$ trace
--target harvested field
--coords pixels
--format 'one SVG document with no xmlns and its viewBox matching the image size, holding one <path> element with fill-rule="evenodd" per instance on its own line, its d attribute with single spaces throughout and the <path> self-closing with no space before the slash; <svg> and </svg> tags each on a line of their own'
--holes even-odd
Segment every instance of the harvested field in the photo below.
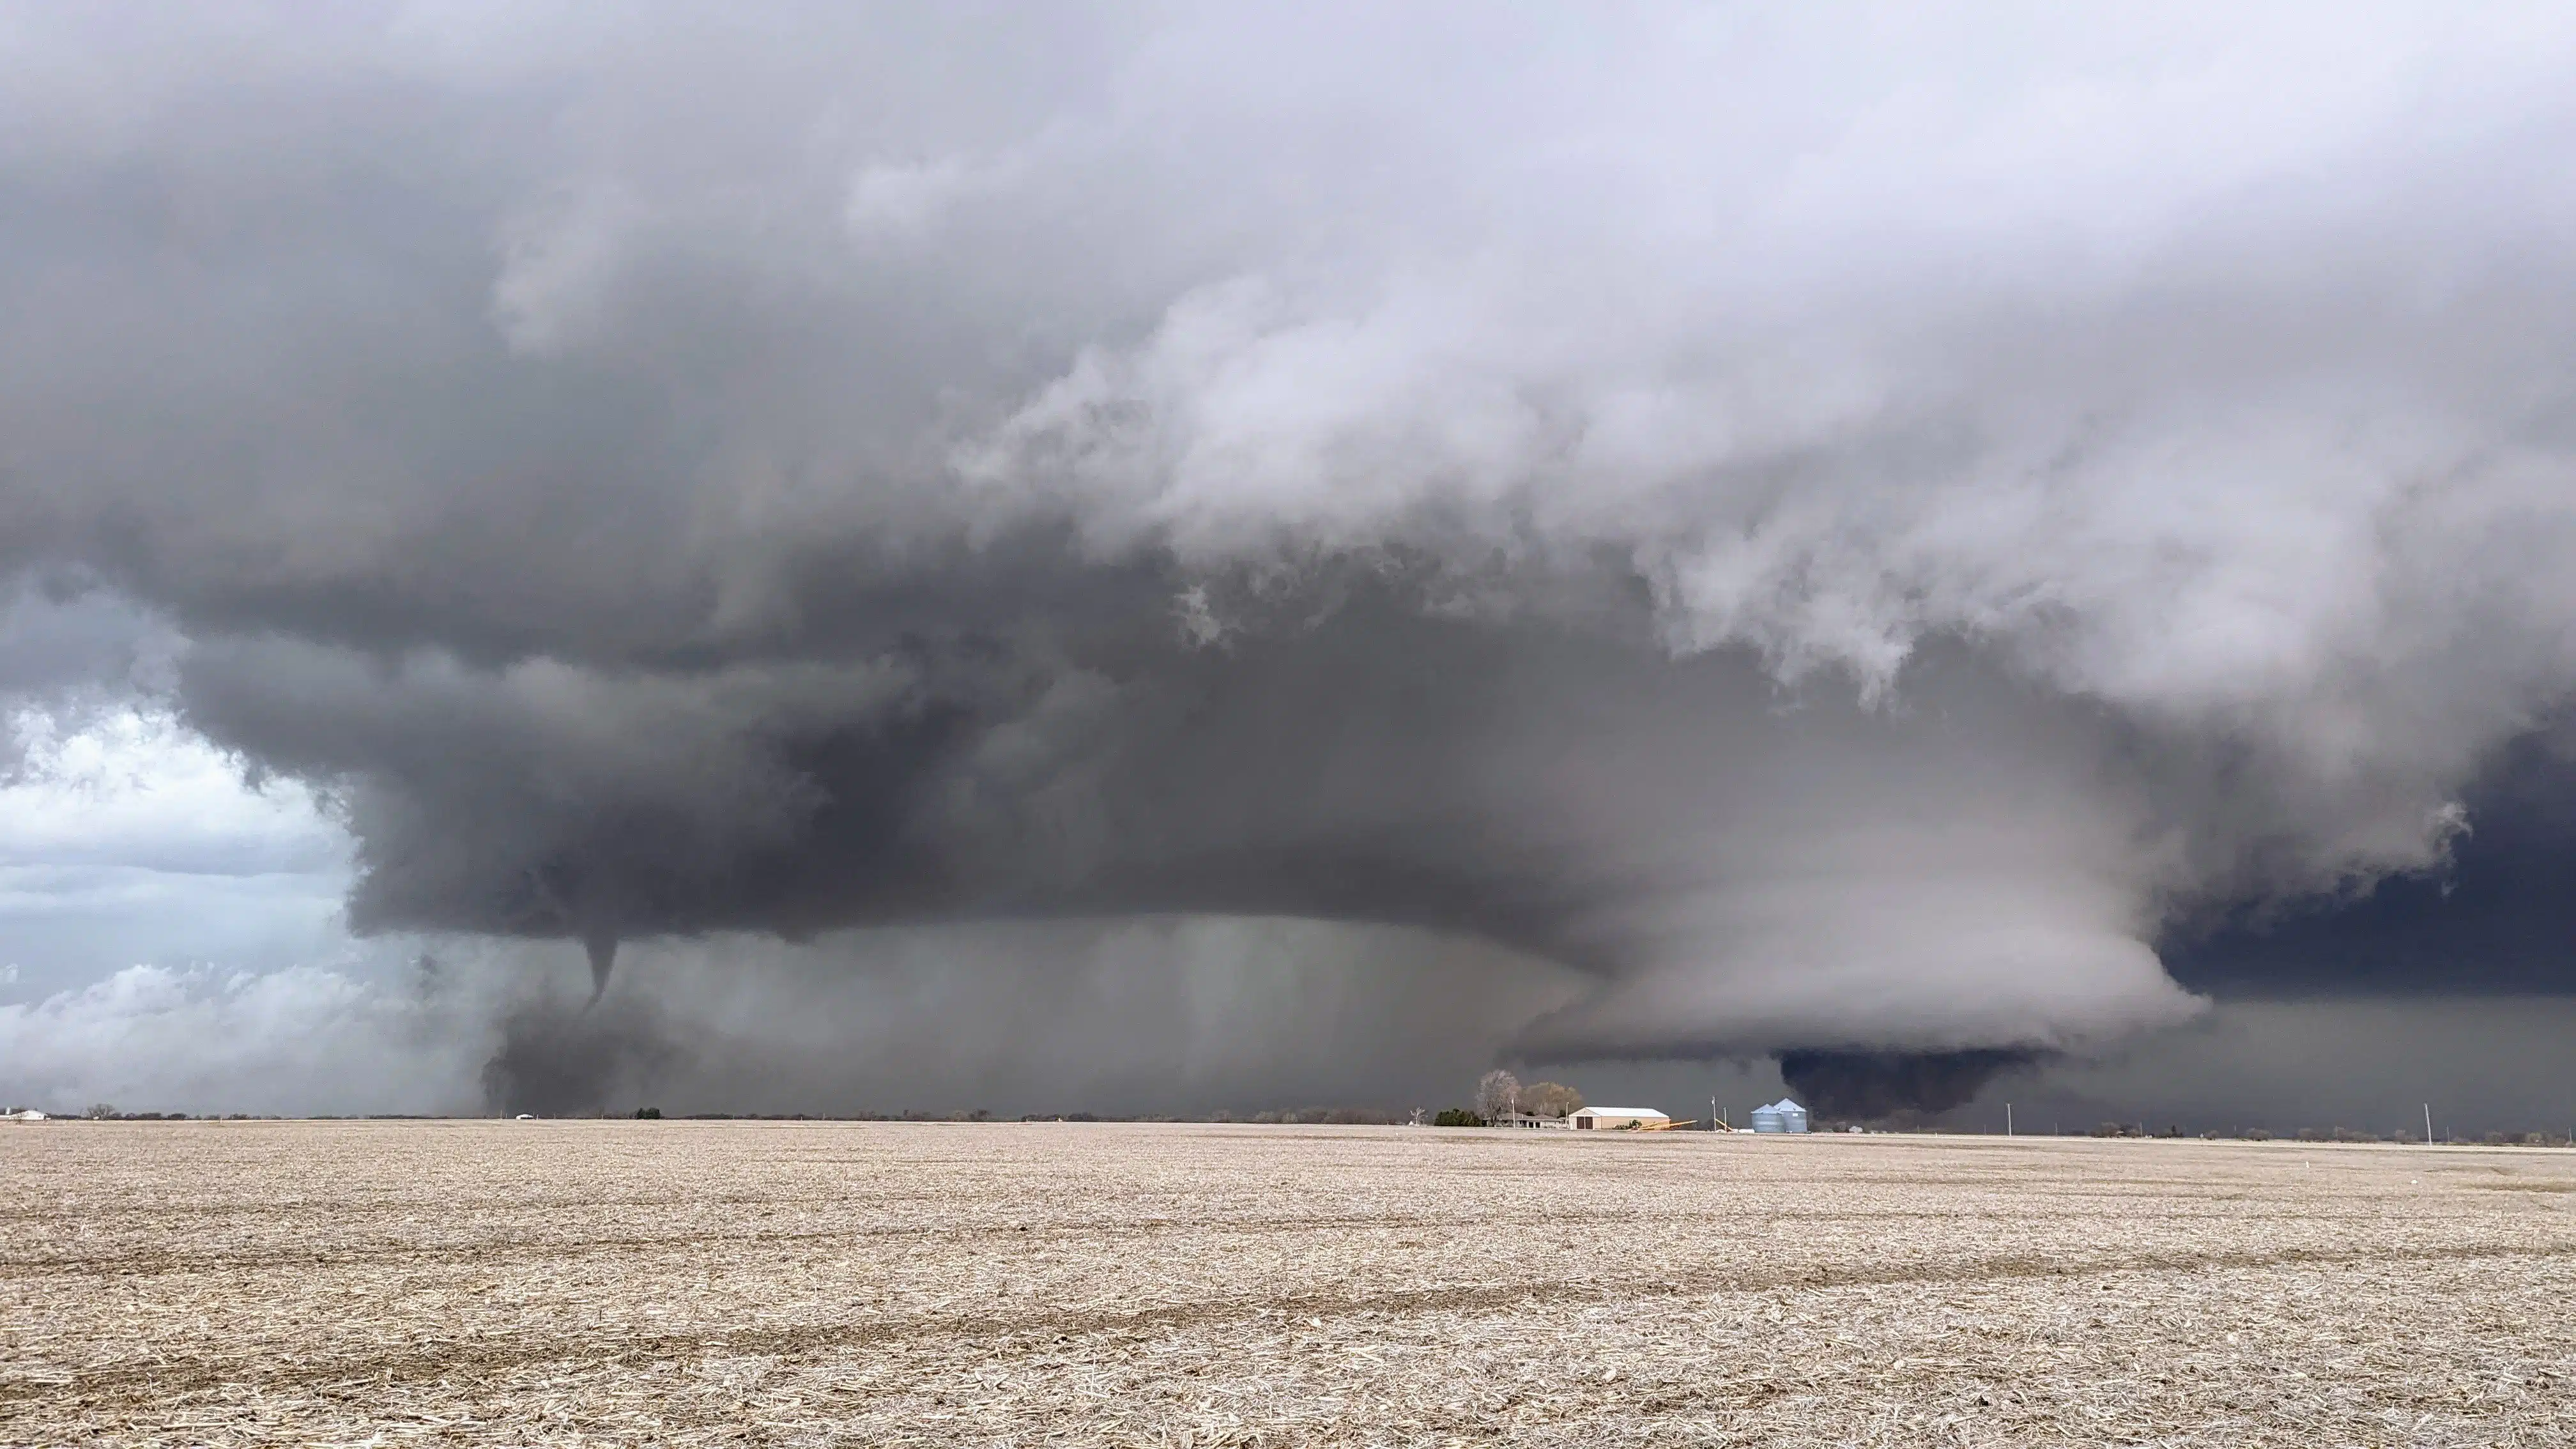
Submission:
<svg viewBox="0 0 2576 1449">
<path fill-rule="evenodd" d="M 0 1443 L 166 1444 L 307 1442 L 949 1444 L 2570 1445 L 2576 1428 L 2576 1155 L 2535 1151 L 2035 1139 L 1813 1138 L 1190 1126 L 414 1122 L 85 1124 L 0 1128 Z"/>
</svg>

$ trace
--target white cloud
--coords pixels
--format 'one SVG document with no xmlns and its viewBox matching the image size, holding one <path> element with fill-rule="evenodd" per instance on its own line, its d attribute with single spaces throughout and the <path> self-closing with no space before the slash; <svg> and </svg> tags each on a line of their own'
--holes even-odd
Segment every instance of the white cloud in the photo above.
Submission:
<svg viewBox="0 0 2576 1449">
<path fill-rule="evenodd" d="M 65 986 L 138 960 L 173 964 L 211 959 L 258 970 L 331 956 L 347 947 L 338 919 L 350 871 L 348 838 L 299 784 L 247 785 L 235 762 L 165 717 L 127 708 L 98 716 L 68 731 L 41 714 L 20 715 L 17 724 L 30 745 L 22 777 L 0 790 L 0 929 L 26 978 L 39 989 Z"/>
<path fill-rule="evenodd" d="M 331 874 L 345 869 L 346 839 L 303 787 L 287 781 L 256 789 L 245 783 L 239 765 L 176 722 L 128 708 L 65 735 L 40 716 L 22 716 L 18 726 L 29 743 L 24 779 L 0 790 L 0 868 L 97 864 L 192 874 Z"/>
<path fill-rule="evenodd" d="M 861 169 L 852 182 L 846 217 L 855 234 L 914 239 L 934 228 L 948 210 L 979 184 L 978 172 L 961 159 L 951 158 L 919 163 L 878 162 Z"/>
<path fill-rule="evenodd" d="M 473 1110 L 473 1036 L 434 1016 L 433 1009 L 341 968 L 299 967 L 259 974 L 137 964 L 81 989 L 58 993 L 36 1003 L 0 1006 L 0 1097 L 72 1112 L 101 1101 L 129 1110 L 369 1113 Z"/>
</svg>

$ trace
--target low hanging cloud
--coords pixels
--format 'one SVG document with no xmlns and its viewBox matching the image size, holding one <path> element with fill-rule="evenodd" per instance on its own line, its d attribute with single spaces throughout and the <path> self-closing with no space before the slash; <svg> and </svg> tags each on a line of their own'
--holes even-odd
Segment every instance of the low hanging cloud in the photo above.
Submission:
<svg viewBox="0 0 2576 1449">
<path fill-rule="evenodd" d="M 1642 7 L 1603 21 L 1432 8 L 1241 12 L 773 10 L 746 24 L 668 13 L 606 41 L 583 11 L 534 6 L 332 16 L 34 14 L 0 48 L 1 564 L 179 640 L 146 691 L 256 772 L 321 788 L 356 842 L 358 929 L 662 944 L 992 922 L 1235 917 L 1340 922 L 1556 963 L 1582 990 L 1511 997 L 1521 1055 L 2075 1051 L 2197 1011 L 2156 950 L 2192 920 L 2442 867 L 2478 772 L 2565 707 L 2576 680 L 2576 274 L 2576 27 L 2562 10 L 2054 13 L 1979 21 Z"/>
<path fill-rule="evenodd" d="M 494 946 L 400 962 L 366 956 L 267 972 L 142 966 L 0 1010 L 0 1102 L 72 1112 L 102 1101 L 131 1111 L 317 1113 L 622 1113 L 647 1104 L 675 1113 L 1237 1112 L 1320 1106 L 1389 1109 L 1448 1102 L 1474 1080 L 1531 1009 L 1573 999 L 1584 987 L 1579 974 L 1468 941 L 1301 920 L 1148 918 L 1111 924 L 1030 923 L 834 933 L 800 946 L 739 934 L 633 948 L 612 990 L 591 1003 L 577 953 L 559 945 Z"/>
<path fill-rule="evenodd" d="M 82 989 L 0 1009 L 0 1097 L 54 1112 L 77 1112 L 96 1106 L 145 1111 L 356 1114 L 476 1110 L 480 1104 L 457 1089 L 460 1070 L 475 1047 L 474 1034 L 348 972 L 311 966 L 264 973 L 224 973 L 211 968 L 133 966 Z"/>
<path fill-rule="evenodd" d="M 1365 929 L 1305 922 L 1139 922 L 1106 928 L 1038 925 L 838 934 L 798 948 L 747 936 L 638 948 L 605 998 L 589 1008 L 579 954 L 559 944 L 439 957 L 431 967 L 350 961 L 264 973 L 135 967 L 79 990 L 0 1009 L 0 1104 L 74 1113 L 99 1102 L 137 1111 L 324 1113 L 756 1113 L 1252 1113 L 1319 1106 L 1399 1110 L 1461 1103 L 1530 1004 L 1579 996 L 1580 976 L 1456 941 L 1405 941 Z M 2381 1134 L 2420 1131 L 2427 1103 L 2443 1135 L 2567 1130 L 2576 1099 L 2555 1047 L 2576 1018 L 2567 998 L 2347 998 L 2298 1001 L 2229 1000 L 2185 1024 L 2133 1036 L 2090 1059 L 1985 1050 L 1939 1053 L 1790 1051 L 1779 1075 L 1765 1061 L 1575 1060 L 1527 1064 L 1602 1100 L 1658 1102 L 1678 1116 L 1742 1112 L 1788 1091 L 1831 1119 L 1909 1110 L 1960 1129 L 2001 1131 L 2008 1101 L 2020 1132 L 2089 1131 L 2102 1121 L 2189 1132 L 2350 1128 Z"/>
</svg>

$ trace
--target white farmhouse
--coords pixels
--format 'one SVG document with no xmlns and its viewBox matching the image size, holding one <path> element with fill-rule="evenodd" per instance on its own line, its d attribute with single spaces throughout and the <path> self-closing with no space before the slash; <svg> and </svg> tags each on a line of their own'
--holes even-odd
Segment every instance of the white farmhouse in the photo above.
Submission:
<svg viewBox="0 0 2576 1449">
<path fill-rule="evenodd" d="M 1668 1115 L 1654 1109 L 1618 1107 L 1591 1107 L 1587 1106 L 1571 1114 L 1571 1125 L 1575 1130 L 1662 1127 L 1670 1122 Z"/>
</svg>

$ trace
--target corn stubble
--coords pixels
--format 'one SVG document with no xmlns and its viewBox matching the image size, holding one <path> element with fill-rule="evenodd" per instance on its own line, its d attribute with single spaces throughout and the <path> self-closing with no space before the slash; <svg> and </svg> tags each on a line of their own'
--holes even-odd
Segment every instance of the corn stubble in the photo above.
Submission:
<svg viewBox="0 0 2576 1449">
<path fill-rule="evenodd" d="M 2559 1445 L 2576 1442 L 2576 1159 L 2538 1151 L 1926 1138 L 1809 1139 L 1183 1126 L 460 1122 L 58 1124 L 1 1130 L 0 1443 L 1024 1444 Z"/>
</svg>

